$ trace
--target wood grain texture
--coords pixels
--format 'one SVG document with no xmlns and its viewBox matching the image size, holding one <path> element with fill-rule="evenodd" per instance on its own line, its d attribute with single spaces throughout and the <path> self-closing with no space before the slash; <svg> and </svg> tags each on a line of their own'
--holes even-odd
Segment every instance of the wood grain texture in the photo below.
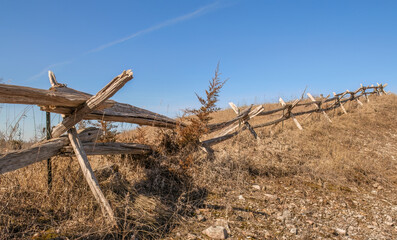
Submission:
<svg viewBox="0 0 397 240">
<path fill-rule="evenodd" d="M 69 139 L 74 151 L 79 164 L 82 170 L 84 176 L 94 196 L 100 205 L 102 212 L 112 226 L 118 226 L 115 218 L 114 213 L 109 203 L 101 190 L 97 180 L 94 174 L 85 152 L 82 144 L 80 140 L 74 127 L 68 130 L 68 135 Z"/>
<path fill-rule="evenodd" d="M 14 151 L 1 155 L 0 156 L 0 174 L 6 173 L 12 171 L 22 168 L 34 163 L 48 159 L 61 153 L 62 148 L 69 144 L 69 139 L 65 136 L 58 138 L 54 138 L 50 140 L 43 141 L 33 145 L 29 148 L 24 150 Z M 95 128 L 89 128 L 79 133 L 79 136 L 82 140 L 84 142 L 92 141 L 96 139 L 100 133 L 100 130 Z"/>
<path fill-rule="evenodd" d="M 75 108 L 87 101 L 92 95 L 69 88 L 64 85 L 58 83 L 57 87 L 52 87 L 51 90 L 46 90 L 27 87 L 3 84 L 0 84 L 0 102 L 5 103 L 22 104 L 37 105 L 44 111 L 68 115 L 72 114 Z M 118 103 L 112 100 L 107 100 L 97 109 L 85 116 L 84 119 L 89 120 L 99 120 L 125 122 L 159 127 L 174 128 L 177 124 L 175 120 L 159 114 L 127 104 L 122 103 Z"/>
<path fill-rule="evenodd" d="M 254 138 L 259 140 L 260 139 L 257 134 L 248 121 L 244 121 L 244 123 L 248 129 L 254 137 Z M 229 102 L 229 104 L 233 110 L 238 116 L 240 112 L 240 111 L 236 105 L 232 102 Z M 258 112 L 257 116 L 259 114 Z"/>
<path fill-rule="evenodd" d="M 131 70 L 128 70 L 117 76 L 95 95 L 90 98 L 84 103 L 77 108 L 70 116 L 66 116 L 61 123 L 60 123 L 53 129 L 52 134 L 53 137 L 58 137 L 72 127 L 77 123 L 84 119 L 85 115 L 89 114 L 95 109 L 99 107 L 103 102 L 107 100 L 111 97 L 119 90 L 129 81 L 133 78 L 133 74 Z"/>
</svg>

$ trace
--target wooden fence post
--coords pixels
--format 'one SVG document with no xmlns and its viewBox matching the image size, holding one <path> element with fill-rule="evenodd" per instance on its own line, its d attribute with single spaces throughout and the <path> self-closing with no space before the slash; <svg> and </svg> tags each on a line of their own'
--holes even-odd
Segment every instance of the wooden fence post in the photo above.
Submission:
<svg viewBox="0 0 397 240">
<path fill-rule="evenodd" d="M 307 93 L 307 95 L 315 105 L 320 112 L 322 112 L 326 119 L 331 123 L 332 123 L 332 121 L 327 114 L 322 108 L 323 107 L 321 107 L 324 102 L 329 96 L 324 99 L 319 103 L 317 103 L 313 96 L 309 93 Z"/>
<path fill-rule="evenodd" d="M 347 114 L 347 112 L 345 108 L 341 102 L 340 100 L 341 98 L 342 97 L 338 96 L 334 91 L 333 94 L 336 98 L 336 104 L 340 104 L 339 105 L 341 108 L 344 114 Z"/>
<path fill-rule="evenodd" d="M 293 104 L 288 104 L 288 106 L 282 98 L 279 98 L 279 101 L 283 107 L 287 106 L 287 114 L 286 118 L 287 118 L 291 117 L 293 120 L 295 124 L 298 128 L 299 130 L 303 130 L 302 126 L 300 124 L 291 111 L 292 111 L 293 108 L 299 103 L 300 99 L 295 100 Z"/>
<path fill-rule="evenodd" d="M 353 101 L 355 97 L 355 92 L 350 92 L 348 89 L 347 91 L 351 96 L 350 97 Z M 357 98 L 355 99 L 359 105 L 363 106 L 363 103 Z"/>
<path fill-rule="evenodd" d="M 363 84 L 360 84 L 362 91 L 362 93 L 365 97 L 367 104 L 369 101 L 369 99 L 366 92 L 367 87 L 364 87 Z"/>
<path fill-rule="evenodd" d="M 94 196 L 99 203 L 101 207 L 102 212 L 108 220 L 112 225 L 112 226 L 117 227 L 117 223 L 115 218 L 114 213 L 103 193 L 100 188 L 100 187 L 91 167 L 86 154 L 83 148 L 83 146 L 78 136 L 75 127 L 68 129 L 68 136 L 74 151 L 79 164 L 91 190 Z"/>
<path fill-rule="evenodd" d="M 243 120 L 244 123 L 254 137 L 255 139 L 260 140 L 260 139 L 257 134 L 248 121 L 245 121 Z M 241 114 L 240 113 L 240 110 L 238 108 L 233 102 L 229 102 L 229 104 L 233 110 L 236 114 L 237 115 Z"/>
<path fill-rule="evenodd" d="M 49 192 L 52 188 L 52 167 L 51 158 L 48 158 L 47 161 L 47 175 L 48 179 L 47 180 L 48 188 Z M 50 112 L 46 112 L 46 139 L 48 140 L 52 138 L 51 135 L 51 116 Z"/>
<path fill-rule="evenodd" d="M 116 77 L 95 95 L 90 98 L 84 103 L 80 106 L 70 115 L 64 118 L 62 122 L 55 127 L 52 132 L 52 137 L 58 137 L 69 129 L 73 127 L 76 123 L 80 122 L 85 116 L 93 111 L 98 107 L 105 101 L 111 97 L 129 81 L 134 77 L 131 70 L 123 71 L 123 73 Z"/>
</svg>

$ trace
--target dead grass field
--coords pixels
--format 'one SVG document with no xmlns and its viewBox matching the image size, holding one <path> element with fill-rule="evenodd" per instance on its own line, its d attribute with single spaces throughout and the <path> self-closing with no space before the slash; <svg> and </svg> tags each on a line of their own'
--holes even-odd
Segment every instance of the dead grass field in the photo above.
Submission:
<svg viewBox="0 0 397 240">
<path fill-rule="evenodd" d="M 106 224 L 75 159 L 67 158 L 56 158 L 53 162 L 54 181 L 52 191 L 47 194 L 46 165 L 42 162 L 0 176 L 0 239 L 130 239 L 134 236 L 138 239 L 209 239 L 201 232 L 219 219 L 226 219 L 231 231 L 230 239 L 397 239 L 397 95 L 391 94 L 380 97 L 374 96 L 362 107 L 353 102 L 345 105 L 348 115 L 342 115 L 339 109 L 329 113 L 333 123 L 328 123 L 321 114 L 297 117 L 304 129 L 300 132 L 290 119 L 276 126 L 256 129 L 261 140 L 257 142 L 247 130 L 231 139 L 214 146 L 215 154 L 210 158 L 202 151 L 174 154 L 158 153 L 145 157 L 121 156 L 91 157 L 90 160 L 106 197 L 114 210 L 119 222 L 119 229 L 110 229 Z M 159 146 L 163 130 L 145 127 L 118 135 L 119 140 L 127 140 Z M 234 112 L 230 109 L 213 114 L 214 122 L 220 122 L 235 117 Z M 279 117 L 279 115 L 253 118 L 252 125 Z M 190 165 L 182 170 L 180 162 L 188 158 Z M 265 108 L 274 108 L 272 103 Z"/>
</svg>

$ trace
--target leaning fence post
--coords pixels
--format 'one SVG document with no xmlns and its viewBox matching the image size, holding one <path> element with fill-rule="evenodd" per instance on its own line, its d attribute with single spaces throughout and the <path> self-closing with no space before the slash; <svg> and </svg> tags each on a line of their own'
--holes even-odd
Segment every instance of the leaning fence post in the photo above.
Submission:
<svg viewBox="0 0 397 240">
<path fill-rule="evenodd" d="M 117 227 L 117 223 L 115 218 L 114 213 L 109 203 L 101 190 L 87 157 L 86 153 L 74 127 L 73 127 L 68 130 L 68 136 L 73 149 L 84 176 L 94 196 L 99 203 L 103 214 L 108 217 L 108 221 L 114 226 Z"/>
<path fill-rule="evenodd" d="M 260 139 L 257 134 L 248 121 L 244 121 L 243 119 L 243 122 L 249 130 L 254 137 L 255 139 L 260 140 Z M 240 114 L 240 110 L 238 108 L 233 102 L 229 102 L 229 104 L 235 113 L 238 115 Z"/>
<path fill-rule="evenodd" d="M 307 93 L 307 95 L 315 105 L 318 110 L 318 111 L 322 112 L 326 119 L 331 123 L 332 123 L 332 121 L 329 117 L 327 113 L 322 109 L 322 105 L 324 102 L 329 96 L 321 101 L 319 102 L 321 103 L 317 103 L 314 97 L 309 93 Z"/>
<path fill-rule="evenodd" d="M 337 103 L 338 103 L 342 110 L 344 114 L 347 114 L 347 112 L 340 100 L 342 98 L 334 92 L 333 93 L 333 94 L 336 98 Z"/>
<path fill-rule="evenodd" d="M 126 70 L 121 74 L 116 77 L 103 88 L 95 95 L 91 97 L 85 102 L 75 109 L 75 111 L 70 115 L 65 117 L 62 122 L 55 126 L 52 132 L 52 137 L 58 137 L 79 122 L 84 119 L 85 116 L 93 111 L 103 103 L 111 97 L 129 81 L 133 78 L 133 74 L 131 70 Z"/>
<path fill-rule="evenodd" d="M 283 107 L 287 107 L 287 114 L 286 118 L 287 118 L 291 117 L 295 124 L 297 126 L 299 130 L 303 130 L 303 129 L 300 124 L 291 111 L 292 111 L 293 108 L 299 103 L 300 99 L 294 100 L 296 101 L 291 104 L 288 104 L 288 106 L 282 98 L 279 98 L 279 101 Z"/>
<path fill-rule="evenodd" d="M 359 105 L 363 106 L 363 103 L 359 100 L 358 96 L 356 99 L 355 96 L 355 92 L 350 92 L 348 89 L 347 92 L 351 95 L 350 98 L 352 102 L 354 99 L 355 99 Z"/>
<path fill-rule="evenodd" d="M 367 104 L 369 101 L 369 97 L 368 99 L 367 92 L 366 91 L 367 87 L 364 87 L 361 83 L 360 86 L 361 84 L 362 93 L 365 97 Z"/>
<path fill-rule="evenodd" d="M 47 178 L 48 188 L 49 192 L 52 188 L 52 169 L 51 158 L 48 158 L 47 161 L 47 173 L 48 179 Z M 47 140 L 51 139 L 51 116 L 50 112 L 46 112 L 46 138 Z"/>
</svg>

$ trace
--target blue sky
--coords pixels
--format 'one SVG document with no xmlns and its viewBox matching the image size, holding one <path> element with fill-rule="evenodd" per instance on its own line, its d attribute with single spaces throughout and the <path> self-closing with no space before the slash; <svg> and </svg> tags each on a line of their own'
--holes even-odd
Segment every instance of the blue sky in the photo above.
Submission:
<svg viewBox="0 0 397 240">
<path fill-rule="evenodd" d="M 183 108 L 198 106 L 194 93 L 203 94 L 219 60 L 222 77 L 229 80 L 221 93 L 219 107 L 227 107 L 227 102 L 232 101 L 239 105 L 275 101 L 281 96 L 290 99 L 299 96 L 306 86 L 309 92 L 316 94 L 356 89 L 360 84 L 388 83 L 388 90 L 396 93 L 397 77 L 397 1 L 337 1 L 333 0 L 277 1 L 207 0 L 179 1 L 7 1 L 0 1 L 0 77 L 6 83 L 49 89 L 47 72 L 50 68 L 56 74 L 58 81 L 76 89 L 94 94 L 115 76 L 127 69 L 133 69 L 135 78 L 112 98 L 173 117 Z"/>
</svg>

